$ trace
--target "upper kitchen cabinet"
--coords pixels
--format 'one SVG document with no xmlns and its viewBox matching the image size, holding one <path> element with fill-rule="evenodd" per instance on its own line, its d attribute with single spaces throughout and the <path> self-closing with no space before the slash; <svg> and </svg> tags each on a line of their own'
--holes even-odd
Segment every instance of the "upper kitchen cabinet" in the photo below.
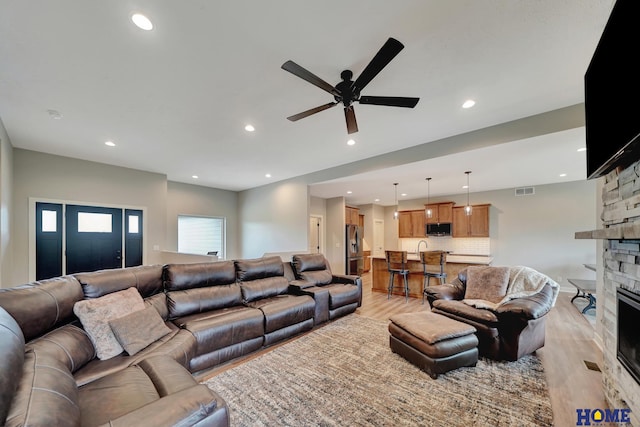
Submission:
<svg viewBox="0 0 640 427">
<path fill-rule="evenodd" d="M 345 207 L 345 221 L 347 225 L 359 225 L 360 218 L 359 217 L 359 210 L 358 208 L 348 207 L 349 206 Z"/>
<path fill-rule="evenodd" d="M 464 206 L 456 207 L 452 208 L 453 219 L 452 224 L 452 237 L 489 237 L 489 218 L 490 204 L 484 204 L 480 205 L 472 205 L 472 214 L 469 216 L 465 215 Z"/>
<path fill-rule="evenodd" d="M 425 215 L 424 210 L 414 210 L 410 211 L 400 211 L 398 214 L 398 238 L 425 237 Z"/>
<path fill-rule="evenodd" d="M 425 209 L 432 209 L 432 218 L 426 218 L 426 224 L 453 223 L 453 202 L 443 202 L 441 203 L 425 205 Z"/>
</svg>

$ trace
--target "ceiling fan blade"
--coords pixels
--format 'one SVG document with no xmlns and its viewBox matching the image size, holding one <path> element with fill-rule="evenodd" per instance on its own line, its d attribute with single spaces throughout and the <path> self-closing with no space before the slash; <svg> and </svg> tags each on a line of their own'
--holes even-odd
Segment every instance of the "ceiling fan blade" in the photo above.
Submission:
<svg viewBox="0 0 640 427">
<path fill-rule="evenodd" d="M 334 95 L 340 95 L 340 92 L 334 87 L 328 83 L 304 68 L 294 62 L 290 60 L 284 63 L 281 68 L 314 85 Z"/>
<path fill-rule="evenodd" d="M 414 108 L 418 102 L 420 98 L 406 97 L 399 97 L 377 96 L 361 96 L 359 100 L 360 104 L 367 104 L 399 107 Z"/>
<path fill-rule="evenodd" d="M 389 38 L 356 80 L 353 85 L 353 93 L 359 93 L 403 48 L 405 47 L 402 43 L 393 38 Z"/>
<path fill-rule="evenodd" d="M 358 132 L 358 128 L 357 124 L 354 110 L 353 106 L 349 106 L 344 108 L 346 122 L 348 133 L 349 134 L 355 133 Z"/>
<path fill-rule="evenodd" d="M 327 104 L 313 108 L 286 118 L 291 121 L 296 121 L 300 119 L 304 118 L 316 113 L 323 111 L 336 105 L 338 103 L 336 102 L 332 102 Z"/>
</svg>

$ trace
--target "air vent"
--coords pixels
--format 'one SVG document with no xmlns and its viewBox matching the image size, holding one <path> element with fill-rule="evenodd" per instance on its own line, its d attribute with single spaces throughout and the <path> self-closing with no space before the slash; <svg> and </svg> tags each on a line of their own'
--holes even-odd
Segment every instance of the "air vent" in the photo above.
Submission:
<svg viewBox="0 0 640 427">
<path fill-rule="evenodd" d="M 515 188 L 515 196 L 523 196 L 534 195 L 535 193 L 535 187 L 523 187 L 519 188 Z"/>
</svg>

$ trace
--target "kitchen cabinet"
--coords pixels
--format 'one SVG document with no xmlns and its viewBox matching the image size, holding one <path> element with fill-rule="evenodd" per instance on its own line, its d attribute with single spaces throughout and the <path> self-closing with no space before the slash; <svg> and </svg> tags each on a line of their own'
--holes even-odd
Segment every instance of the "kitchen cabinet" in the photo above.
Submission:
<svg viewBox="0 0 640 427">
<path fill-rule="evenodd" d="M 359 225 L 359 210 L 358 208 L 348 207 L 349 206 L 345 207 L 345 221 L 347 225 Z"/>
<path fill-rule="evenodd" d="M 452 237 L 489 237 L 489 218 L 490 204 L 484 204 L 480 205 L 472 205 L 472 214 L 469 216 L 465 215 L 464 206 L 457 207 L 453 207 L 452 212 L 453 213 L 452 232 Z"/>
<path fill-rule="evenodd" d="M 442 202 L 433 204 L 425 205 L 425 210 L 430 208 L 432 211 L 432 217 L 427 219 L 425 214 L 426 224 L 452 223 L 453 219 L 453 202 Z"/>
<path fill-rule="evenodd" d="M 398 214 L 398 238 L 425 237 L 425 215 L 424 210 L 414 210 L 410 211 L 400 211 Z"/>
<path fill-rule="evenodd" d="M 368 272 L 370 271 L 371 261 L 371 251 L 363 251 L 364 264 L 363 271 L 364 272 Z"/>
</svg>

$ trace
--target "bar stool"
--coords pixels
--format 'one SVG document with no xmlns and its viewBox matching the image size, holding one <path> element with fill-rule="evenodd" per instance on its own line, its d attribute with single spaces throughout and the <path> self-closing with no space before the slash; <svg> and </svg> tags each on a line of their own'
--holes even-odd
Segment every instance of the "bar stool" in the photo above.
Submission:
<svg viewBox="0 0 640 427">
<path fill-rule="evenodd" d="M 409 270 L 407 267 L 407 251 L 385 251 L 388 271 L 390 275 L 388 290 L 388 300 L 393 292 L 395 275 L 398 274 L 403 277 L 404 283 L 405 302 L 407 302 L 409 294 L 408 279 Z"/>
<path fill-rule="evenodd" d="M 433 277 L 439 279 L 441 286 L 446 279 L 447 274 L 443 271 L 446 263 L 447 252 L 443 251 L 425 251 L 419 253 L 422 261 L 424 278 L 423 281 L 422 304 L 424 304 L 426 288 L 429 286 L 430 280 Z M 433 266 L 439 266 L 439 271 L 434 271 Z M 427 266 L 432 266 L 431 270 Z"/>
</svg>

